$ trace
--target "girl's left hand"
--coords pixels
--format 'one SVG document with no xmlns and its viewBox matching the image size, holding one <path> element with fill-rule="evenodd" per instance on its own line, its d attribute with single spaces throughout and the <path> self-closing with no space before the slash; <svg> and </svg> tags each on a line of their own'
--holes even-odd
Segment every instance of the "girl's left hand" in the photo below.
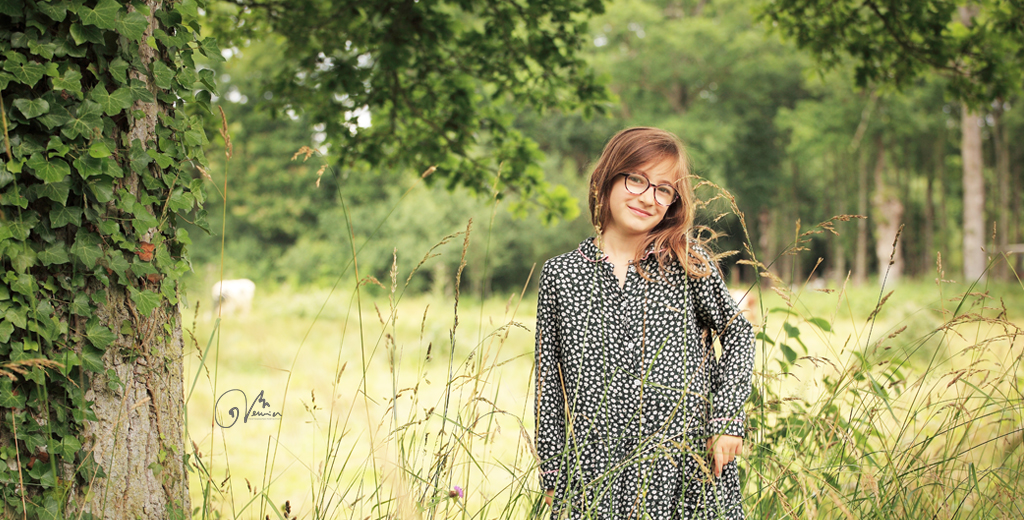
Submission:
<svg viewBox="0 0 1024 520">
<path fill-rule="evenodd" d="M 721 476 L 723 467 L 734 460 L 736 456 L 740 455 L 742 451 L 743 439 L 740 437 L 728 435 L 712 436 L 708 441 L 708 451 L 713 454 L 713 471 L 716 478 Z"/>
</svg>

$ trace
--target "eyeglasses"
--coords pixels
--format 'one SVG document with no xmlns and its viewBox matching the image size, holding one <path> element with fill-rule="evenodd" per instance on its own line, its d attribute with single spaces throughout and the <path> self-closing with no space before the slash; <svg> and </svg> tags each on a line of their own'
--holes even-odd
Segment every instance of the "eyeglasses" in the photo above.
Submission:
<svg viewBox="0 0 1024 520">
<path fill-rule="evenodd" d="M 636 195 L 641 195 L 647 191 L 652 186 L 648 178 L 638 173 L 620 173 L 624 178 L 625 187 L 629 193 Z M 676 191 L 670 184 L 662 184 L 654 185 L 654 199 L 657 204 L 663 206 L 670 206 L 676 199 L 677 195 Z"/>
</svg>

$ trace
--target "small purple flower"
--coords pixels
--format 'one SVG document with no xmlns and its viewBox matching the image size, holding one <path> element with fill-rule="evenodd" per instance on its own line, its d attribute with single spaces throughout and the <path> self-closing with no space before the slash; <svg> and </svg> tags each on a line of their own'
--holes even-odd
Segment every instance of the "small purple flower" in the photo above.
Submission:
<svg viewBox="0 0 1024 520">
<path fill-rule="evenodd" d="M 456 485 L 449 493 L 449 497 L 452 498 L 458 497 L 459 498 L 464 498 L 464 491 L 462 487 Z"/>
</svg>

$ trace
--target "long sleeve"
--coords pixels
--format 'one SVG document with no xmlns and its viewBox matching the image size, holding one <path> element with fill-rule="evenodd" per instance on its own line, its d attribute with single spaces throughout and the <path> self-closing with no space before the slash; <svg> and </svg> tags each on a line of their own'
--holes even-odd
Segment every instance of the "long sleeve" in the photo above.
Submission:
<svg viewBox="0 0 1024 520">
<path fill-rule="evenodd" d="M 700 321 L 718 335 L 722 346 L 722 354 L 711 373 L 712 408 L 707 433 L 711 435 L 723 434 L 744 437 L 746 416 L 742 408 L 751 391 L 751 381 L 754 362 L 753 329 L 733 300 L 717 268 L 713 264 L 711 275 L 693 281 L 691 285 L 691 296 L 694 300 Z"/>
<path fill-rule="evenodd" d="M 541 275 L 538 297 L 535 360 L 536 365 L 535 400 L 536 445 L 540 463 L 540 479 L 543 490 L 557 489 L 563 477 L 562 456 L 565 446 L 565 395 L 560 375 L 561 341 L 559 330 L 558 303 L 553 276 L 546 263 Z"/>
</svg>

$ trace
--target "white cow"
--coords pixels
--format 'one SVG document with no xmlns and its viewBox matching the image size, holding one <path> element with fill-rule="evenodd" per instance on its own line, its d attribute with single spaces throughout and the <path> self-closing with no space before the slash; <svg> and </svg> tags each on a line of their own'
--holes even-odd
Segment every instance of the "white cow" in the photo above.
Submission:
<svg viewBox="0 0 1024 520">
<path fill-rule="evenodd" d="M 250 310 L 256 287 L 254 282 L 248 279 L 222 280 L 214 284 L 211 293 L 213 304 L 212 314 L 214 317 L 223 315 L 236 314 L 246 315 Z"/>
</svg>

